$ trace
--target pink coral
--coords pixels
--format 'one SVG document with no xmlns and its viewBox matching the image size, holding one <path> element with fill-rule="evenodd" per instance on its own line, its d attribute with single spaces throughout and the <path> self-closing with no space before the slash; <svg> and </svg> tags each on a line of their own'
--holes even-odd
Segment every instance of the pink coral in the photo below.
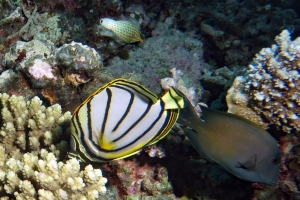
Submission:
<svg viewBox="0 0 300 200">
<path fill-rule="evenodd" d="M 145 155 L 140 157 L 139 156 L 139 160 L 134 158 L 126 160 L 128 159 L 117 160 L 104 165 L 103 167 L 103 171 L 111 175 L 107 177 L 111 184 L 117 186 L 120 196 L 130 198 L 130 196 L 139 195 L 137 196 L 145 197 L 149 196 L 172 197 L 171 199 L 175 199 L 175 196 L 173 194 L 173 189 L 170 182 L 168 180 L 168 173 L 166 168 L 158 164 L 152 164 L 145 162 L 149 158 Z"/>
<path fill-rule="evenodd" d="M 55 77 L 52 72 L 52 68 L 49 64 L 45 62 L 40 59 L 36 59 L 34 63 L 34 65 L 29 68 L 29 72 L 34 79 L 38 79 L 37 80 L 42 78 L 45 77 L 49 79 L 55 79 L 56 81 L 56 77 Z"/>
</svg>

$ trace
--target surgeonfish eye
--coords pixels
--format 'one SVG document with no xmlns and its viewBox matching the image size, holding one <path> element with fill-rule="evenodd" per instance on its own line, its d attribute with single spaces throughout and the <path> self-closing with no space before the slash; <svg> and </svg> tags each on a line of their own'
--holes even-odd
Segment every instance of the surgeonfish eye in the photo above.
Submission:
<svg viewBox="0 0 300 200">
<path fill-rule="evenodd" d="M 279 159 L 277 158 L 273 158 L 272 161 L 273 164 L 275 165 L 279 164 Z"/>
<path fill-rule="evenodd" d="M 74 111 L 71 121 L 71 146 L 72 150 L 69 156 L 74 156 L 86 161 L 97 162 L 103 162 L 127 157 L 136 154 L 145 146 L 154 144 L 167 135 L 178 119 L 180 109 L 183 107 L 183 98 L 172 88 L 160 98 L 139 84 L 125 79 L 116 79 L 104 85 L 98 89 L 92 94 L 78 107 Z"/>
</svg>

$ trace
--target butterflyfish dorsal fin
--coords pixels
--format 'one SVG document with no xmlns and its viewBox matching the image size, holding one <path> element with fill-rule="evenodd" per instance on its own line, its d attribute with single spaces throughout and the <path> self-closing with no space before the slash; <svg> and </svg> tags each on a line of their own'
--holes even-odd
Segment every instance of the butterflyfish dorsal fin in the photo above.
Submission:
<svg viewBox="0 0 300 200">
<path fill-rule="evenodd" d="M 147 98 L 151 99 L 152 103 L 156 103 L 159 99 L 156 95 L 149 90 L 143 86 L 135 82 L 130 81 L 122 78 L 119 78 L 115 80 L 112 85 L 122 85 L 127 86 L 135 90 L 143 95 L 149 97 Z"/>
</svg>

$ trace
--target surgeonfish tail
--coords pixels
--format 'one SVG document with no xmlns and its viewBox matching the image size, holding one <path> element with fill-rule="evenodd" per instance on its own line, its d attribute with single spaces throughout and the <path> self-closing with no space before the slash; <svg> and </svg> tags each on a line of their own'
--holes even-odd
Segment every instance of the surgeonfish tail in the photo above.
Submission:
<svg viewBox="0 0 300 200">
<path fill-rule="evenodd" d="M 185 98 L 183 94 L 177 90 L 175 90 L 172 86 L 169 91 L 164 94 L 161 98 L 165 105 L 165 109 L 180 109 L 184 108 L 184 98 Z"/>
</svg>

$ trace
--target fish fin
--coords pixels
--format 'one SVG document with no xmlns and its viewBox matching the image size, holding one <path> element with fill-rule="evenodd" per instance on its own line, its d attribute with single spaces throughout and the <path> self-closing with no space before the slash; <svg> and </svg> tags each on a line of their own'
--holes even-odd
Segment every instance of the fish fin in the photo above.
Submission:
<svg viewBox="0 0 300 200">
<path fill-rule="evenodd" d="M 187 136 L 189 138 L 190 142 L 197 152 L 203 157 L 207 160 L 212 163 L 219 164 L 218 162 L 206 154 L 204 150 L 202 148 L 201 144 L 198 139 L 199 137 L 199 133 L 192 129 L 184 126 L 181 126 L 181 127 Z"/>
<path fill-rule="evenodd" d="M 202 111 L 202 114 L 201 119 L 203 119 L 205 121 L 210 122 L 214 120 L 219 116 L 226 116 L 226 117 L 236 121 L 238 121 L 249 124 L 249 126 L 251 125 L 257 129 L 257 131 L 266 132 L 262 127 L 246 118 L 243 117 L 238 115 L 226 112 L 224 112 L 216 110 L 211 109 L 201 105 L 199 105 Z"/>
<path fill-rule="evenodd" d="M 184 108 L 184 96 L 179 92 L 172 87 L 171 87 L 169 91 L 164 94 L 161 98 L 165 105 L 165 109 L 179 109 Z"/>
<path fill-rule="evenodd" d="M 255 169 L 257 159 L 257 155 L 255 154 L 254 154 L 250 157 L 251 158 L 243 162 L 237 162 L 235 165 L 236 168 L 241 168 L 251 171 Z"/>
<path fill-rule="evenodd" d="M 206 122 L 213 118 L 216 115 L 218 115 L 222 113 L 222 112 L 214 110 L 204 106 L 198 104 L 200 107 L 202 112 L 201 119 Z"/>
<path fill-rule="evenodd" d="M 177 123 L 190 128 L 194 130 L 198 133 L 198 131 L 203 124 L 204 123 L 203 120 L 201 120 L 195 111 L 189 100 L 184 96 L 183 96 L 184 104 L 184 109 L 183 107 L 180 111 L 179 119 L 178 117 Z M 179 91 L 175 89 L 176 92 L 183 95 L 183 94 Z"/>
<path fill-rule="evenodd" d="M 146 88 L 140 84 L 136 82 L 131 81 L 123 78 L 120 78 L 116 79 L 101 87 L 108 87 L 112 85 L 124 85 L 134 89 L 135 90 L 143 95 L 148 97 L 149 98 L 150 98 L 153 103 L 156 103 L 159 99 L 156 95 Z"/>
</svg>

